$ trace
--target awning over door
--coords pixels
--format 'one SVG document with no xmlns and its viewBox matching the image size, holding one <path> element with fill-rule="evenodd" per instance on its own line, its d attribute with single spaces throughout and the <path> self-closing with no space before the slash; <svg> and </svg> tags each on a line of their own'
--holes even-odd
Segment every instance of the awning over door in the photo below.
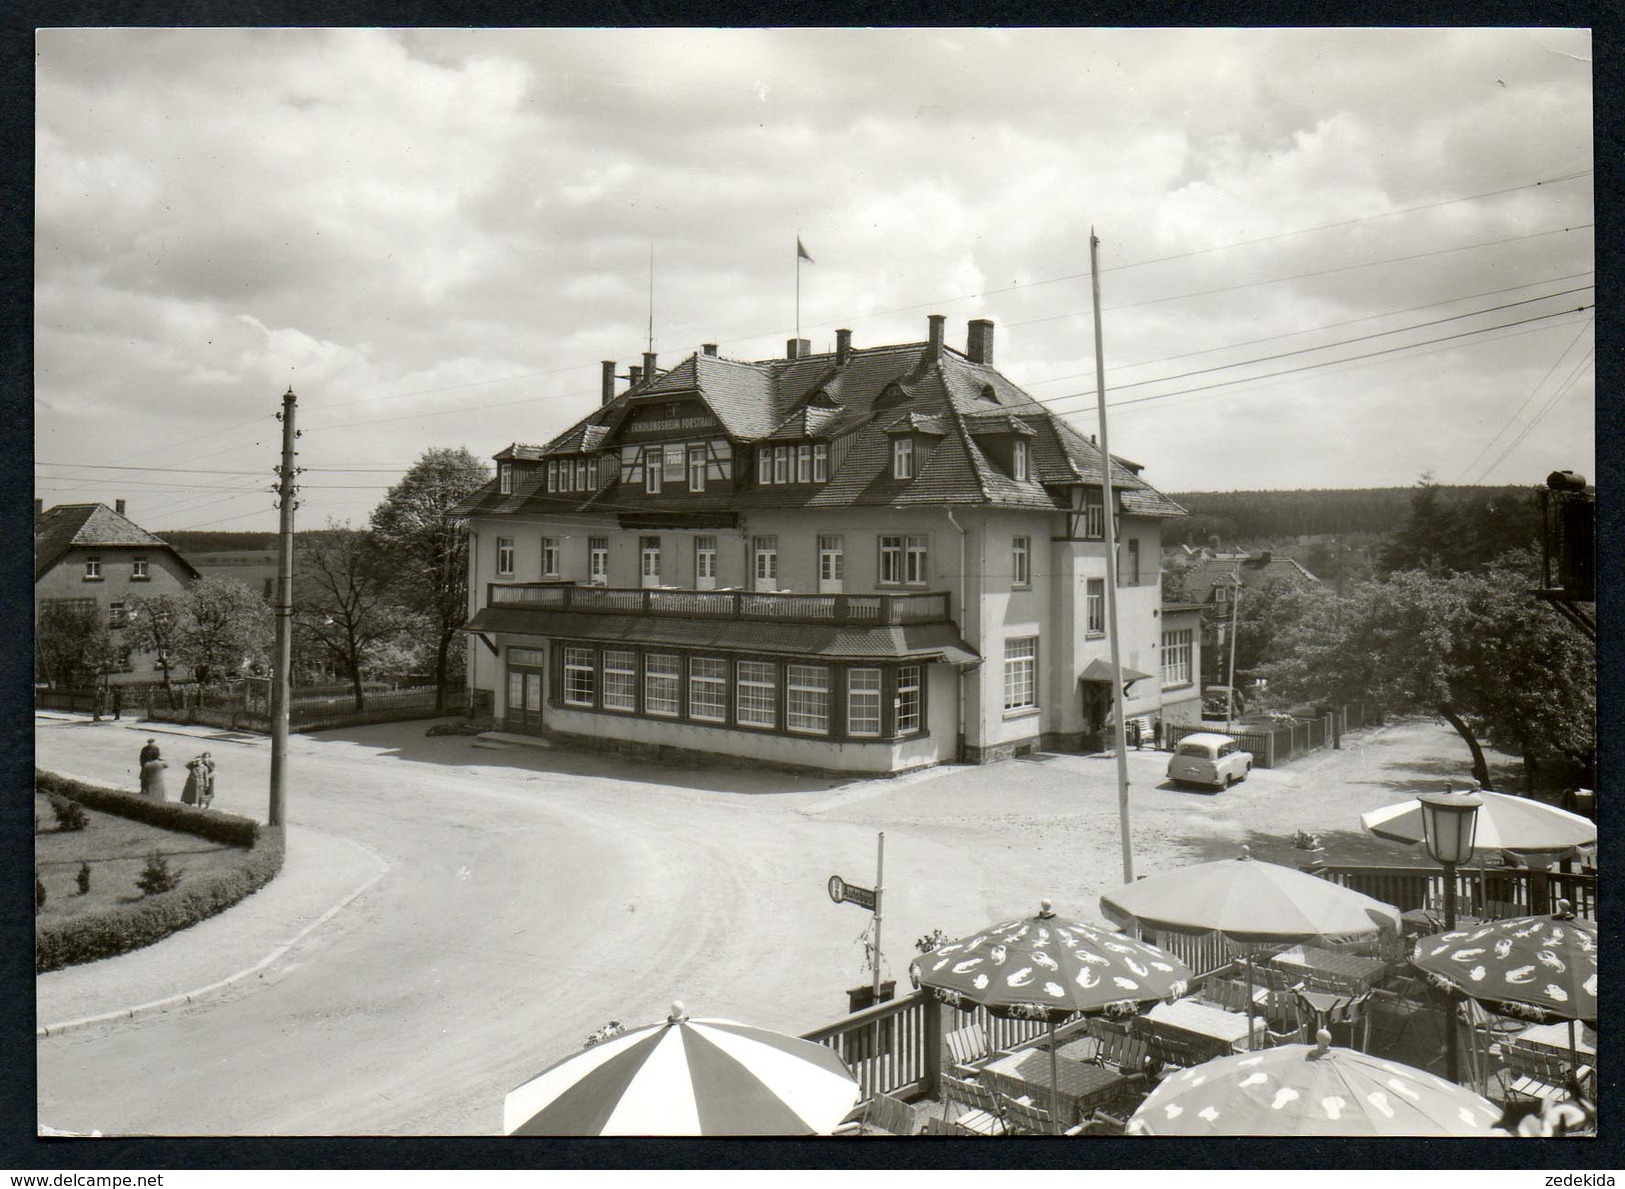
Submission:
<svg viewBox="0 0 1625 1189">
<path fill-rule="evenodd" d="M 1094 657 L 1079 674 L 1079 682 L 1096 682 L 1110 685 L 1113 680 L 1113 668 L 1109 661 Z M 1141 672 L 1125 665 L 1121 671 L 1125 696 L 1129 687 L 1137 681 L 1149 678 L 1152 674 Z"/>
</svg>

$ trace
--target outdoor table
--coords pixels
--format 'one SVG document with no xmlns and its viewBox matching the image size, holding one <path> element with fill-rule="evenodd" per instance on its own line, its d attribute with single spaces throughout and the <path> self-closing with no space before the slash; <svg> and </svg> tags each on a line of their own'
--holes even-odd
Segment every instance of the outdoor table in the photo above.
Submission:
<svg viewBox="0 0 1625 1189">
<path fill-rule="evenodd" d="M 1388 964 L 1380 959 L 1326 950 L 1310 946 L 1297 946 L 1272 956 L 1270 960 L 1273 965 L 1294 975 L 1309 976 L 1334 983 L 1351 998 L 1367 992 L 1388 968 Z"/>
<path fill-rule="evenodd" d="M 1249 1032 L 1249 1020 L 1246 1014 L 1226 1010 L 1188 997 L 1171 1003 L 1160 1002 L 1150 1009 L 1143 1018 L 1163 1027 L 1209 1040 L 1218 1040 L 1238 1051 L 1245 1049 Z M 1264 1021 L 1259 1017 L 1252 1022 L 1254 1032 L 1264 1029 Z"/>
<path fill-rule="evenodd" d="M 1559 1022 L 1530 1026 L 1517 1033 L 1513 1039 L 1521 1043 L 1550 1050 L 1567 1061 L 1569 1054 L 1569 1027 L 1567 1022 Z M 1575 1050 L 1587 1064 L 1595 1064 L 1597 1032 L 1582 1024 L 1575 1024 Z"/>
<path fill-rule="evenodd" d="M 1118 1072 L 1090 1062 L 1076 1061 L 1056 1053 L 1054 1089 L 1059 1099 L 1063 1118 L 1075 1123 L 1090 1115 L 1095 1108 L 1114 1099 L 1128 1079 Z M 1052 1093 L 1051 1054 L 1045 1050 L 1028 1049 L 1000 1057 L 984 1066 L 977 1079 L 1012 1097 L 1027 1097 L 1035 1104 L 1048 1109 Z"/>
</svg>

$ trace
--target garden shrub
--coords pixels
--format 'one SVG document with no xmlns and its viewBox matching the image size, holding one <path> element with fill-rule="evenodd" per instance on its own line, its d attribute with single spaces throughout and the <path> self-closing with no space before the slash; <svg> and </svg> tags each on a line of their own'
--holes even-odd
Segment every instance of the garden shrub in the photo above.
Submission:
<svg viewBox="0 0 1625 1189">
<path fill-rule="evenodd" d="M 169 894 L 120 905 L 55 922 L 36 925 L 36 970 L 42 972 L 111 956 L 148 945 L 228 908 L 265 885 L 281 870 L 284 854 L 284 834 L 280 828 L 261 828 L 252 821 L 257 837 L 243 864 L 232 870 L 198 878 Z M 209 811 L 187 810 L 202 817 Z"/>
<path fill-rule="evenodd" d="M 181 872 L 170 868 L 166 856 L 160 851 L 155 849 L 148 855 L 146 865 L 136 884 L 146 895 L 158 895 L 172 890 L 179 884 Z"/>
<path fill-rule="evenodd" d="M 81 896 L 89 893 L 91 881 L 91 870 L 87 861 L 82 861 L 80 869 L 76 876 L 76 880 Z"/>
<path fill-rule="evenodd" d="M 35 784 L 38 790 L 70 799 L 88 808 L 153 825 L 164 829 L 191 834 L 228 845 L 253 848 L 261 827 L 255 819 L 211 809 L 204 809 L 179 802 L 157 801 L 133 792 L 93 783 L 36 768 Z"/>
<path fill-rule="evenodd" d="M 77 831 L 85 829 L 88 824 L 88 818 L 82 805 L 69 798 L 52 794 L 48 799 L 58 824 L 58 829 L 64 831 Z"/>
</svg>

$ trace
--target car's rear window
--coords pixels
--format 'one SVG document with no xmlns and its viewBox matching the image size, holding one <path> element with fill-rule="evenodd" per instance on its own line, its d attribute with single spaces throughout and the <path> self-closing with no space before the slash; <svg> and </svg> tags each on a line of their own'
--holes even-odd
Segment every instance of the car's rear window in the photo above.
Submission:
<svg viewBox="0 0 1625 1189">
<path fill-rule="evenodd" d="M 1186 756 L 1207 759 L 1212 759 L 1212 750 L 1209 745 L 1197 743 L 1183 743 L 1178 746 L 1176 754 Z"/>
</svg>

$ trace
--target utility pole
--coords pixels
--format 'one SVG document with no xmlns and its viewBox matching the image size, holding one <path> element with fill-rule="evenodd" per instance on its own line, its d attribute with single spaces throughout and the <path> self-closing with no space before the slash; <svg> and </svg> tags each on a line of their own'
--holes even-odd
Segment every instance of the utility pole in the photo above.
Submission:
<svg viewBox="0 0 1625 1189">
<path fill-rule="evenodd" d="M 1104 375 L 1100 293 L 1098 274 L 1098 238 L 1091 227 L 1090 240 L 1091 274 L 1097 384 L 1097 409 L 1100 451 L 1102 456 L 1103 528 L 1105 546 L 1108 631 L 1113 674 L 1112 695 L 1116 764 L 1118 780 L 1123 877 L 1124 884 L 1134 883 L 1126 747 L 1125 704 L 1117 610 L 1116 519 L 1107 428 L 1107 405 Z"/>
<path fill-rule="evenodd" d="M 295 427 L 296 397 L 290 386 L 283 398 L 283 408 L 275 416 L 283 423 L 281 464 L 277 467 L 276 504 L 280 512 L 278 547 L 278 572 L 275 607 L 275 640 L 270 705 L 271 731 L 271 755 L 268 824 L 274 827 L 285 826 L 285 773 L 291 687 L 291 636 L 293 609 L 293 557 L 295 494 L 297 490 L 294 443 L 299 434 Z"/>
<path fill-rule="evenodd" d="M 1230 732 L 1235 703 L 1234 670 L 1237 630 L 1239 614 L 1239 599 L 1242 589 L 1240 574 L 1240 564 L 1238 563 L 1236 573 L 1236 584 L 1231 594 L 1232 613 L 1227 681 L 1226 686 L 1226 732 Z"/>
</svg>

